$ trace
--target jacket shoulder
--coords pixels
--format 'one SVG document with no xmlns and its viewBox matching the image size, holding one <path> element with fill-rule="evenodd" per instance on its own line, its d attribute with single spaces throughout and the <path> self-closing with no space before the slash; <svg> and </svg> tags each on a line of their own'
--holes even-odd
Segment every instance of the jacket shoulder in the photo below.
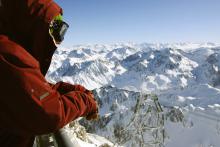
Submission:
<svg viewBox="0 0 220 147">
<path fill-rule="evenodd" d="M 39 68 L 39 62 L 30 54 L 26 51 L 23 47 L 7 38 L 6 36 L 0 35 L 0 60 L 5 60 L 5 61 L 18 66 L 21 67 L 26 67 Z"/>
</svg>

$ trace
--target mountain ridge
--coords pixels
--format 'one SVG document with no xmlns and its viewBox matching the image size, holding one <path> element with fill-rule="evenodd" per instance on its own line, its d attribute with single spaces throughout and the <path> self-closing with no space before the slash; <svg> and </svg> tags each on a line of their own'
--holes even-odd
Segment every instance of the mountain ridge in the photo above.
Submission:
<svg viewBox="0 0 220 147">
<path fill-rule="evenodd" d="M 220 115 L 220 82 L 218 82 L 220 78 L 220 46 L 212 43 L 195 44 L 191 43 L 165 44 L 151 44 L 119 43 L 111 45 L 80 45 L 69 48 L 60 48 L 55 52 L 51 66 L 46 76 L 49 82 L 54 83 L 59 81 L 63 81 L 74 84 L 81 84 L 87 88 L 94 91 L 100 104 L 100 109 L 101 119 L 98 124 L 94 124 L 84 123 L 91 132 L 101 135 L 112 141 L 116 145 L 133 146 L 137 143 L 148 143 L 153 140 L 151 132 L 147 132 L 142 130 L 146 138 L 151 138 L 151 140 L 144 140 L 136 134 L 132 134 L 132 130 L 134 126 L 126 130 L 129 135 L 124 134 L 116 130 L 114 133 L 115 128 L 121 129 L 126 126 L 127 121 L 132 120 L 136 115 L 133 111 L 138 99 L 138 95 L 149 94 L 157 94 L 159 101 L 163 107 L 165 116 L 169 115 L 164 125 L 157 130 L 163 131 L 163 127 L 170 128 L 165 138 L 168 147 L 175 147 L 174 142 L 182 142 L 177 138 L 181 135 L 177 132 L 184 129 L 185 134 L 182 143 L 186 142 L 189 136 L 195 138 L 187 145 L 196 144 L 198 139 L 206 137 L 209 141 L 201 144 L 208 146 L 210 141 L 219 146 L 220 142 L 217 141 L 216 128 L 220 123 L 211 121 L 212 126 L 201 124 L 203 119 L 206 123 L 210 120 L 196 117 L 190 113 L 196 111 L 203 113 L 209 112 L 212 114 Z M 140 122 L 142 117 L 148 119 L 148 117 L 142 115 L 150 105 L 149 101 L 141 100 L 141 106 L 147 106 L 138 108 L 139 113 L 137 118 Z M 207 127 L 211 131 L 203 136 L 196 136 L 196 133 L 205 129 L 200 127 Z M 160 133 L 158 138 L 160 142 L 164 139 Z M 173 143 L 169 141 L 169 136 L 175 139 Z M 167 120 L 179 120 L 174 123 Z M 149 124 L 142 123 L 144 127 Z M 214 133 L 216 137 L 210 138 Z M 118 123 L 121 117 L 121 124 Z M 175 128 L 176 132 L 171 129 Z M 194 133 L 190 132 L 194 129 Z M 91 130 L 92 127 L 96 128 Z"/>
</svg>

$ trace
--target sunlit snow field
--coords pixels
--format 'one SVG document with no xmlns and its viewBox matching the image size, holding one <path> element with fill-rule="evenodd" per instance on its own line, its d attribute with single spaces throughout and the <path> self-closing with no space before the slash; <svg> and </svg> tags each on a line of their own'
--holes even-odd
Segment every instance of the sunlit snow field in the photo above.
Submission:
<svg viewBox="0 0 220 147">
<path fill-rule="evenodd" d="M 137 112 L 133 110 L 137 103 L 138 94 L 142 95 L 149 94 L 147 95 L 156 94 L 163 109 L 161 114 L 165 116 L 164 121 L 160 129 L 166 130 L 155 134 L 163 134 L 155 144 L 151 143 L 152 146 L 180 147 L 216 147 L 220 146 L 220 68 L 220 46 L 212 43 L 195 44 L 191 43 L 167 44 L 151 44 L 119 43 L 111 45 L 80 45 L 66 48 L 60 47 L 55 53 L 53 57 L 52 63 L 47 75 L 48 81 L 52 83 L 63 81 L 75 84 L 81 84 L 87 88 L 95 91 L 97 97 L 101 103 L 100 109 L 101 121 L 97 124 L 88 124 L 92 127 L 94 125 L 99 126 L 93 129 L 87 128 L 89 132 L 102 136 L 110 140 L 115 146 L 119 145 L 124 146 L 151 146 L 146 142 L 151 138 L 146 131 L 141 130 L 142 136 L 137 132 L 138 127 L 134 124 L 144 120 L 139 119 L 148 109 L 149 103 L 143 99 Z M 129 135 L 118 133 L 115 127 L 123 128 L 123 124 Z M 94 146 L 101 143 L 87 142 L 85 141 L 83 146 Z M 131 119 L 134 123 L 129 125 Z M 78 140 L 82 145 L 83 141 Z M 135 130 L 132 135 L 132 129 Z M 120 136 L 124 135 L 124 138 Z"/>
</svg>

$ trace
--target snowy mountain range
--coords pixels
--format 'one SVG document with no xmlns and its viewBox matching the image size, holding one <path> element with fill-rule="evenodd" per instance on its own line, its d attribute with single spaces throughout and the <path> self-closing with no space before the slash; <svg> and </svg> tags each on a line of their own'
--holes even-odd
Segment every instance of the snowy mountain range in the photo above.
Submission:
<svg viewBox="0 0 220 147">
<path fill-rule="evenodd" d="M 181 142 L 178 131 L 183 131 L 184 137 L 182 137 L 183 146 L 196 147 L 200 145 L 207 146 L 220 146 L 218 139 L 220 137 L 218 131 L 219 120 L 209 122 L 205 125 L 200 123 L 201 120 L 205 122 L 210 120 L 193 114 L 198 113 L 207 116 L 207 112 L 213 116 L 219 116 L 220 112 L 220 46 L 212 43 L 195 44 L 191 43 L 167 44 L 150 44 L 120 43 L 112 45 L 80 45 L 69 48 L 59 48 L 54 54 L 52 63 L 47 75 L 48 82 L 55 83 L 62 80 L 74 84 L 82 84 L 87 88 L 94 91 L 100 104 L 100 121 L 93 123 L 82 121 L 82 122 L 90 132 L 103 136 L 112 141 L 115 145 L 130 146 L 162 146 L 161 142 L 165 140 L 165 146 L 174 147 L 175 141 Z M 148 109 L 152 107 L 155 111 L 156 105 L 149 99 L 139 98 L 156 93 L 163 110 L 163 114 L 152 110 L 148 115 Z M 203 126 L 210 129 L 207 135 L 194 137 Z M 187 144 L 187 136 L 193 138 Z M 149 116 L 158 116 L 160 119 L 156 121 L 154 117 Z M 153 125 L 157 124 L 155 128 L 151 126 L 153 121 Z M 204 142 L 200 138 L 207 138 Z M 138 110 L 134 108 L 139 104 Z M 140 130 L 137 124 L 142 126 Z M 174 122 L 170 120 L 179 120 Z M 161 120 L 165 121 L 163 124 Z M 174 132 L 172 128 L 175 128 Z"/>
</svg>

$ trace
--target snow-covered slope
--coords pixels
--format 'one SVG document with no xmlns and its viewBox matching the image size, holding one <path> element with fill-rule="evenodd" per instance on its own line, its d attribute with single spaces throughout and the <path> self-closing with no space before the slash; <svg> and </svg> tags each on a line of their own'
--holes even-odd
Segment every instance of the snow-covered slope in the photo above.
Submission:
<svg viewBox="0 0 220 147">
<path fill-rule="evenodd" d="M 185 43 L 173 44 L 133 44 L 96 45 L 75 46 L 71 49 L 61 48 L 57 50 L 53 58 L 53 62 L 47 75 L 47 79 L 51 82 L 54 83 L 61 80 L 74 84 L 78 83 L 83 85 L 89 89 L 99 88 L 106 85 L 113 85 L 117 87 L 133 91 L 143 91 L 154 92 L 183 88 L 200 84 L 204 85 L 205 84 L 216 87 L 219 85 L 218 78 L 219 80 L 220 54 L 219 47 L 211 43 L 197 44 L 189 44 Z"/>
<path fill-rule="evenodd" d="M 211 120 L 206 117 L 200 117 L 193 112 L 203 113 L 206 116 L 212 114 L 217 119 L 220 114 L 220 47 L 212 43 L 196 44 L 189 43 L 169 44 L 140 44 L 128 43 L 126 44 L 121 43 L 112 45 L 81 45 L 70 48 L 61 48 L 57 50 L 53 58 L 52 64 L 48 72 L 47 77 L 48 81 L 55 83 L 62 80 L 74 84 L 81 84 L 91 90 L 95 89 L 96 96 L 99 100 L 100 104 L 101 119 L 98 123 L 92 124 L 86 122 L 82 122 L 90 127 L 89 130 L 105 137 L 116 143 L 126 146 L 140 146 L 139 142 L 146 144 L 156 138 L 149 138 L 156 134 L 149 131 L 137 130 L 138 126 L 134 123 L 128 124 L 134 118 L 138 119 L 134 122 L 140 121 L 143 126 L 149 125 L 140 120 L 149 120 L 149 115 L 143 116 L 149 105 L 149 101 L 142 100 L 140 104 L 142 107 L 137 111 L 140 113 L 134 113 L 134 108 L 140 95 L 144 94 L 157 94 L 160 102 L 164 110 L 163 115 L 168 116 L 173 113 L 184 114 L 184 120 L 178 121 L 174 123 L 170 121 L 170 117 L 166 117 L 162 126 L 158 126 L 157 130 L 163 131 L 165 127 L 166 135 L 157 132 L 159 136 L 157 143 L 158 144 L 164 139 L 167 147 L 175 147 L 175 143 L 180 142 L 181 137 L 185 146 L 194 147 L 205 146 L 220 146 L 219 137 L 219 119 Z M 209 132 L 202 127 L 209 127 Z M 208 140 L 202 141 L 205 137 Z M 201 134 L 196 136 L 197 132 Z M 174 107 L 179 109 L 173 110 Z M 184 137 L 180 136 L 181 132 Z M 189 143 L 186 139 L 190 139 Z"/>
</svg>

